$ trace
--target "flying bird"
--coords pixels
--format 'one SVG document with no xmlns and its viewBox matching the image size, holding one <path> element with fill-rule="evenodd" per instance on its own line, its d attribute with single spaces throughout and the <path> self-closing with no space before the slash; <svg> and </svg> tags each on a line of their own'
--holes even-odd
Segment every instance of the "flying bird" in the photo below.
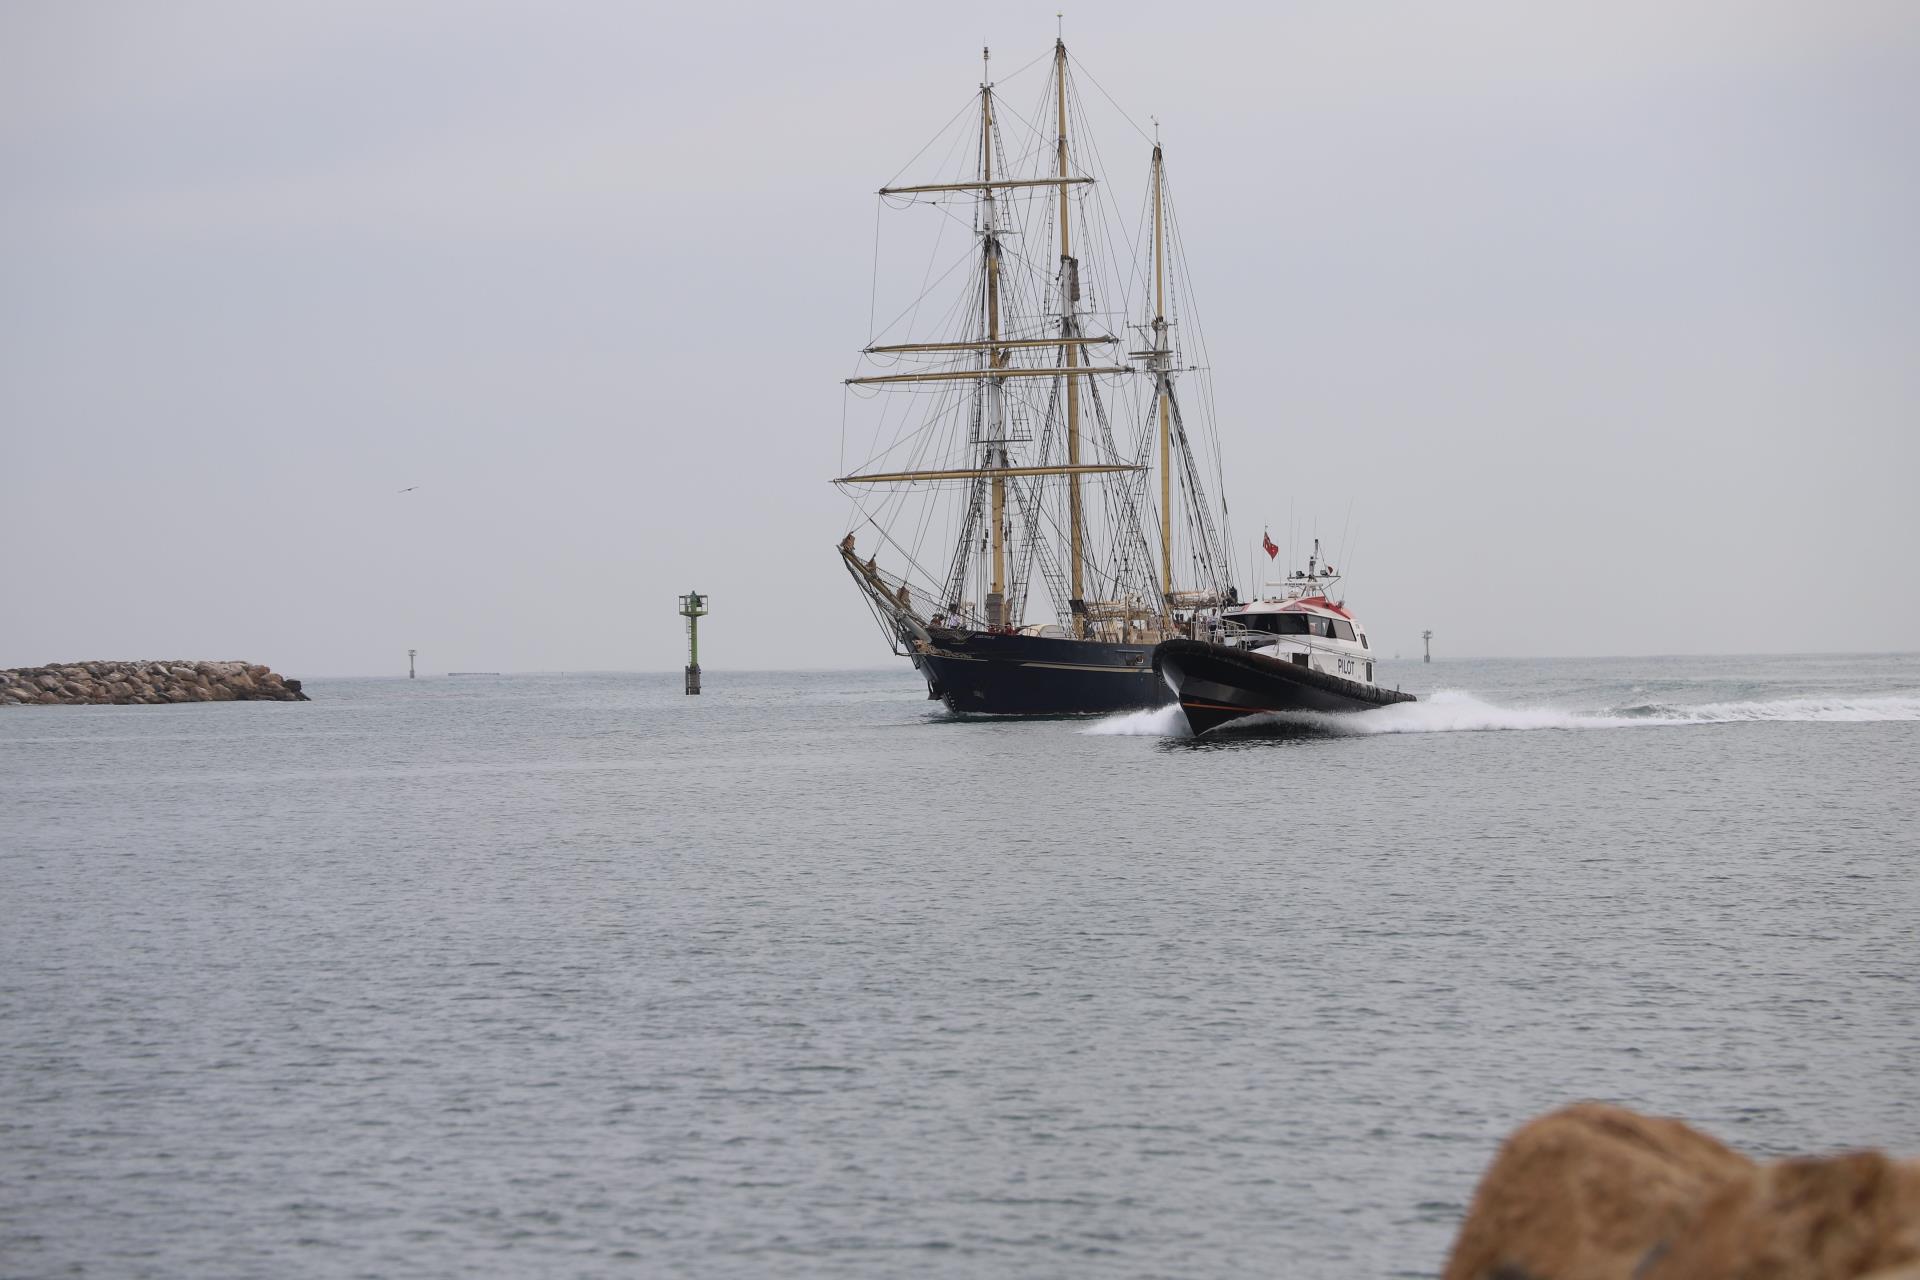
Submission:
<svg viewBox="0 0 1920 1280">
<path fill-rule="evenodd" d="M 416 485 L 414 486 L 409 486 L 396 492 L 402 493 L 414 491 L 420 486 Z"/>
</svg>

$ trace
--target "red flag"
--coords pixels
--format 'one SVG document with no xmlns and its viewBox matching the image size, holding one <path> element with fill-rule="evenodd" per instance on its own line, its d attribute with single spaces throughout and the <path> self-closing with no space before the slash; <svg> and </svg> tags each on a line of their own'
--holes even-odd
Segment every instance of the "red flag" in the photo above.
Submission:
<svg viewBox="0 0 1920 1280">
<path fill-rule="evenodd" d="M 1269 534 L 1263 531 L 1263 547 L 1270 559 L 1277 557 L 1279 548 L 1271 539 Z"/>
</svg>

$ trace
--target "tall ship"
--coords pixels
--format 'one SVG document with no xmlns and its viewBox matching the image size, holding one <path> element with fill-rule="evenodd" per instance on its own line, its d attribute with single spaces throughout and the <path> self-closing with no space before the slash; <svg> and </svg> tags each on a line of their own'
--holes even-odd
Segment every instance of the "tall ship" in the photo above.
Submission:
<svg viewBox="0 0 1920 1280">
<path fill-rule="evenodd" d="M 1156 136 L 1133 223 L 1100 168 L 1064 41 L 1056 41 L 1042 93 L 1010 107 L 990 76 L 921 157 L 947 152 L 945 171 L 915 171 L 919 157 L 878 193 L 874 285 L 908 283 L 895 319 L 876 324 L 847 387 L 849 425 L 858 414 L 874 423 L 863 461 L 835 480 L 852 506 L 839 557 L 895 653 L 909 658 L 926 680 L 929 695 L 959 714 L 1034 715 L 1107 712 L 1165 704 L 1173 694 L 1153 668 L 1152 651 L 1163 639 L 1204 633 L 1239 598 L 1229 576 L 1226 508 L 1210 504 L 1203 480 L 1221 478 L 1206 370 L 1162 149 Z M 880 266 L 885 215 L 904 212 L 925 262 L 897 276 Z M 1201 388 L 1192 406 L 1179 393 L 1185 374 Z"/>
</svg>

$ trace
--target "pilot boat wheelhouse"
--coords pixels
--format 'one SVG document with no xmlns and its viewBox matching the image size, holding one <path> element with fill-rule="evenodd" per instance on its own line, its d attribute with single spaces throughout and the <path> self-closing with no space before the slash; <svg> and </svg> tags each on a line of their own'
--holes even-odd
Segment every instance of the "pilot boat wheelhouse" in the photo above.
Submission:
<svg viewBox="0 0 1920 1280">
<path fill-rule="evenodd" d="M 1364 625 L 1328 593 L 1340 579 L 1333 567 L 1321 565 L 1317 540 L 1306 570 L 1289 575 L 1276 595 L 1225 610 L 1210 641 L 1174 639 L 1156 647 L 1153 666 L 1179 701 L 1194 733 L 1249 716 L 1280 711 L 1352 711 L 1414 700 L 1412 695 L 1382 688 L 1374 682 L 1374 660 Z"/>
<path fill-rule="evenodd" d="M 1262 652 L 1309 669 L 1372 682 L 1373 662 L 1364 626 L 1345 608 L 1321 595 L 1282 601 L 1263 601 L 1227 611 L 1224 618 L 1226 632 L 1240 649 Z"/>
</svg>

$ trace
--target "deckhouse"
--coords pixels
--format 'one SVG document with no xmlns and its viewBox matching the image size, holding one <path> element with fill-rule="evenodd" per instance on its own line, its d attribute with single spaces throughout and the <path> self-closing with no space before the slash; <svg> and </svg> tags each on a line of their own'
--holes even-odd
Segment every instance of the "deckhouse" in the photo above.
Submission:
<svg viewBox="0 0 1920 1280">
<path fill-rule="evenodd" d="M 1343 606 L 1328 595 L 1341 577 L 1331 565 L 1321 564 L 1317 539 L 1306 570 L 1295 572 L 1282 582 L 1266 584 L 1280 590 L 1266 598 L 1224 610 L 1218 643 L 1258 652 L 1316 671 L 1366 683 L 1373 683 L 1373 660 L 1365 627 Z"/>
</svg>

